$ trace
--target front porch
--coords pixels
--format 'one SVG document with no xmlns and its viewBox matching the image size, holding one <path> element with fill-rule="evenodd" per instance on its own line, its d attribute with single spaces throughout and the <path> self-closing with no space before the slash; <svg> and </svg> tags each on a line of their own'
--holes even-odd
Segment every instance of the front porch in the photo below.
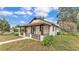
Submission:
<svg viewBox="0 0 79 59">
<path fill-rule="evenodd" d="M 42 20 L 38 18 L 36 18 L 34 19 L 26 25 L 22 26 L 19 26 L 19 36 L 24 36 L 25 38 L 25 36 L 36 39 L 37 40 L 38 40 L 42 41 L 44 37 L 48 35 L 52 35 L 55 36 L 57 34 L 59 27 L 56 25 L 52 23 L 45 20 Z"/>
<path fill-rule="evenodd" d="M 26 36 L 31 38 L 35 38 L 34 39 L 42 41 L 44 37 L 51 34 L 50 30 L 51 32 L 51 26 L 49 25 L 36 25 L 34 26 L 26 26 L 20 27 L 19 32 L 19 36 L 27 37 Z"/>
</svg>

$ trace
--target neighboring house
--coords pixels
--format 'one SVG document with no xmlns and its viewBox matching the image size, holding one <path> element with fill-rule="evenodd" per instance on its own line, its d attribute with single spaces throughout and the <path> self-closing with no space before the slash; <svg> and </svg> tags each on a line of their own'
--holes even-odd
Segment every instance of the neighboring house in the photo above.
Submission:
<svg viewBox="0 0 79 59">
<path fill-rule="evenodd" d="M 19 35 L 21 36 L 25 36 L 36 39 L 42 41 L 45 36 L 49 35 L 53 35 L 54 36 L 58 34 L 56 33 L 60 31 L 60 30 L 59 26 L 58 26 L 53 23 L 49 22 L 45 20 L 41 20 L 40 18 L 34 18 L 30 23 L 24 26 L 19 26 L 20 30 L 19 28 Z"/>
</svg>

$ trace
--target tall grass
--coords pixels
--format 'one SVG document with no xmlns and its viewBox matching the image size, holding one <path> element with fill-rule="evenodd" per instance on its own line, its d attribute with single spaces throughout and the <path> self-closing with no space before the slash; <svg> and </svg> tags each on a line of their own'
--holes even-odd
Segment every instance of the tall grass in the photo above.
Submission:
<svg viewBox="0 0 79 59">
<path fill-rule="evenodd" d="M 62 34 L 64 35 L 60 35 L 54 36 L 50 38 L 49 39 L 50 36 L 45 38 L 43 42 L 44 44 L 48 46 L 48 45 L 47 45 L 49 41 L 51 43 L 49 45 L 53 45 L 52 46 L 55 50 L 59 50 L 63 51 L 64 50 L 69 50 L 67 51 L 71 50 L 69 51 L 74 50 L 79 50 L 79 36 L 75 34 L 74 35 L 70 34 Z M 47 42 L 47 43 L 46 44 L 46 42 Z"/>
</svg>

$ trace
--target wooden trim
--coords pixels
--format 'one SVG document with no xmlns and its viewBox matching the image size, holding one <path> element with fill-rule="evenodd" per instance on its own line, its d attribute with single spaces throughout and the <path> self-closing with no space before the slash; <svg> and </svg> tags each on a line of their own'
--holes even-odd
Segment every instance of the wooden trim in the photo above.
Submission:
<svg viewBox="0 0 79 59">
<path fill-rule="evenodd" d="M 52 26 L 48 26 L 48 36 L 50 33 L 50 27 Z"/>
<path fill-rule="evenodd" d="M 35 30 L 35 26 L 31 26 L 31 33 L 34 34 L 36 33 L 34 33 L 36 29 Z"/>
<path fill-rule="evenodd" d="M 20 34 L 21 32 L 21 26 L 20 28 Z"/>
<path fill-rule="evenodd" d="M 24 31 L 27 36 L 27 30 L 26 29 L 27 27 L 25 25 L 24 30 Z"/>
<path fill-rule="evenodd" d="M 40 27 L 40 32 L 42 29 L 41 28 L 41 24 Z"/>
<path fill-rule="evenodd" d="M 42 24 L 41 27 L 41 35 L 45 34 L 43 32 L 44 29 Z"/>
<path fill-rule="evenodd" d="M 32 32 L 32 25 L 31 27 L 31 34 Z"/>
<path fill-rule="evenodd" d="M 24 27 L 24 32 L 26 32 L 26 27 Z"/>
<path fill-rule="evenodd" d="M 20 33 L 22 36 L 22 27 L 20 27 Z"/>
</svg>

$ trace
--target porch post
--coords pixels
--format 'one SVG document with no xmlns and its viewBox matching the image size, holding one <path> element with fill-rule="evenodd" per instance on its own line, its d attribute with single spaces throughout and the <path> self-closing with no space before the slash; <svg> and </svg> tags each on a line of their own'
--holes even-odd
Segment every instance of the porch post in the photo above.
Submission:
<svg viewBox="0 0 79 59">
<path fill-rule="evenodd" d="M 32 25 L 31 27 L 31 35 L 32 33 Z"/>
<path fill-rule="evenodd" d="M 30 34 L 30 38 L 32 38 L 32 34 Z"/>
<path fill-rule="evenodd" d="M 26 25 L 25 28 L 25 37 L 27 35 L 26 30 Z"/>
<path fill-rule="evenodd" d="M 26 27 L 24 26 L 23 38 L 24 37 L 26 36 Z"/>
<path fill-rule="evenodd" d="M 48 35 L 52 35 L 55 36 L 56 35 L 55 30 L 55 26 L 53 25 L 54 26 L 50 26 L 50 34 Z"/>
<path fill-rule="evenodd" d="M 43 34 L 43 25 L 40 25 L 41 33 L 42 36 Z"/>
<path fill-rule="evenodd" d="M 21 27 L 19 27 L 18 32 L 19 32 L 19 36 L 21 36 Z"/>
<path fill-rule="evenodd" d="M 53 31 L 52 33 L 53 29 L 52 26 L 50 26 L 49 31 L 49 35 L 53 35 Z"/>
<path fill-rule="evenodd" d="M 32 25 L 31 27 L 30 38 L 32 38 Z"/>
<path fill-rule="evenodd" d="M 40 41 L 43 41 L 44 37 L 44 35 L 40 35 Z"/>
</svg>

